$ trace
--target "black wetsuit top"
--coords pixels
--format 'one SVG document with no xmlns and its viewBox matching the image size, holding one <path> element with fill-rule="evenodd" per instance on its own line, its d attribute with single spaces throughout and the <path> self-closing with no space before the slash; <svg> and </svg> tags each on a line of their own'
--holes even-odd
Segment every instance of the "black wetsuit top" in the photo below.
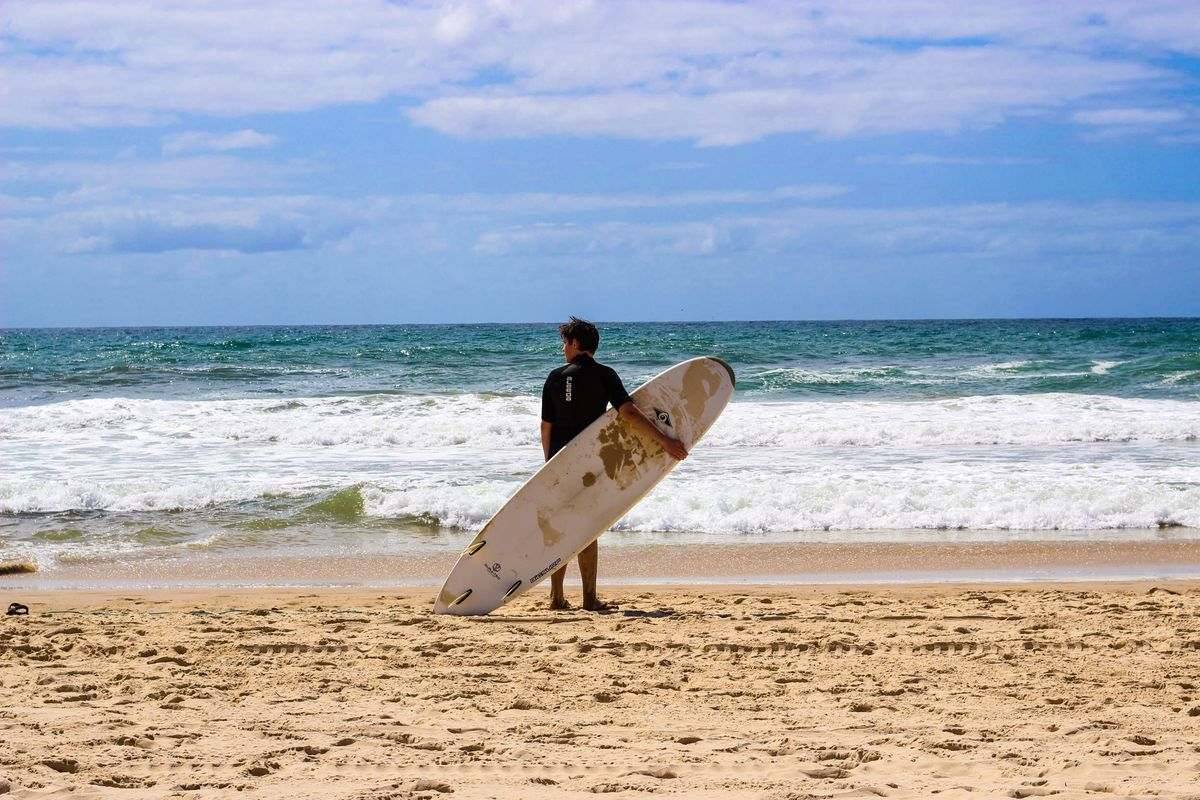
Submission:
<svg viewBox="0 0 1200 800">
<path fill-rule="evenodd" d="M 611 368 L 597 362 L 588 354 L 582 352 L 569 363 L 550 372 L 543 389 L 541 419 L 552 424 L 549 455 L 553 456 L 573 438 L 604 413 L 609 403 L 617 409 L 630 398 L 616 372 Z"/>
</svg>

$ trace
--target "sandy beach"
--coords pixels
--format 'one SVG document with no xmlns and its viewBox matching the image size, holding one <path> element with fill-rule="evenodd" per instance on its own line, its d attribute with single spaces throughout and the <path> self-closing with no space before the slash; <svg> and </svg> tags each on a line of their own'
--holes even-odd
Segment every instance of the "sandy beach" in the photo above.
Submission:
<svg viewBox="0 0 1200 800">
<path fill-rule="evenodd" d="M 432 616 L 429 590 L 198 589 L 167 592 L 3 592 L 31 605 L 31 616 L 0 618 L 0 783 L 13 796 L 362 798 L 640 796 L 651 794 L 719 798 L 1060 796 L 1065 797 L 1200 797 L 1199 582 L 901 586 L 619 586 L 608 593 L 621 610 L 605 615 L 546 611 L 540 590 L 485 620 Z"/>
</svg>

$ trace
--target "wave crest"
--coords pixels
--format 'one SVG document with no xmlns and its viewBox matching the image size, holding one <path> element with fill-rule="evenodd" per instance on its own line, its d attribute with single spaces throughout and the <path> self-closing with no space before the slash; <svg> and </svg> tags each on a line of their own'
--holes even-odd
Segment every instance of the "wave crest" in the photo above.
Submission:
<svg viewBox="0 0 1200 800">
<path fill-rule="evenodd" d="M 90 399 L 4 410 L 0 417 L 0 445 L 38 444 L 52 437 L 62 445 L 111 445 L 132 439 L 143 445 L 187 439 L 217 449 L 233 443 L 270 446 L 333 447 L 354 445 L 414 449 L 448 447 L 528 447 L 537 445 L 538 399 L 529 396 L 469 395 L 380 395 L 307 399 L 178 401 L 122 399 Z M 973 445 L 1012 444 L 1043 445 L 1074 442 L 1195 441 L 1200 438 L 1200 403 L 1161 399 L 1133 399 L 1064 393 L 1032 395 L 999 395 L 920 401 L 802 401 L 733 403 L 711 432 L 705 447 L 762 446 L 779 447 Z"/>
</svg>

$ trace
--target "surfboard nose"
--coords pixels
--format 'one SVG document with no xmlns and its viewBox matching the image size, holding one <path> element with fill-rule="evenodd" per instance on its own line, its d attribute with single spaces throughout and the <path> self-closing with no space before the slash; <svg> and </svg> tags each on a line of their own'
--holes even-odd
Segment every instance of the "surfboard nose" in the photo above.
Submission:
<svg viewBox="0 0 1200 800">
<path fill-rule="evenodd" d="M 720 358 L 713 356 L 708 357 L 719 364 L 728 372 L 732 385 L 736 388 L 736 377 L 733 369 L 727 362 Z"/>
</svg>

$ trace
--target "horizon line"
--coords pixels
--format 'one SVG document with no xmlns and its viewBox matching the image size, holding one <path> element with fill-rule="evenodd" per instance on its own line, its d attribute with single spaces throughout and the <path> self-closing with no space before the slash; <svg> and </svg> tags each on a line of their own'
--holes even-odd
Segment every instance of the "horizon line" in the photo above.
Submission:
<svg viewBox="0 0 1200 800">
<path fill-rule="evenodd" d="M 754 319 L 624 320 L 592 320 L 598 325 L 627 324 L 700 324 L 789 323 L 918 322 L 996 322 L 1073 321 L 1146 320 L 1179 321 L 1200 319 L 1200 315 L 1168 315 L 1130 316 L 1111 316 L 932 317 L 866 317 L 862 318 Z M 477 322 L 385 322 L 341 323 L 205 323 L 129 324 L 0 326 L 0 331 L 159 329 L 230 328 L 351 328 L 374 327 L 419 327 L 557 325 L 562 321 L 481 321 Z"/>
</svg>

